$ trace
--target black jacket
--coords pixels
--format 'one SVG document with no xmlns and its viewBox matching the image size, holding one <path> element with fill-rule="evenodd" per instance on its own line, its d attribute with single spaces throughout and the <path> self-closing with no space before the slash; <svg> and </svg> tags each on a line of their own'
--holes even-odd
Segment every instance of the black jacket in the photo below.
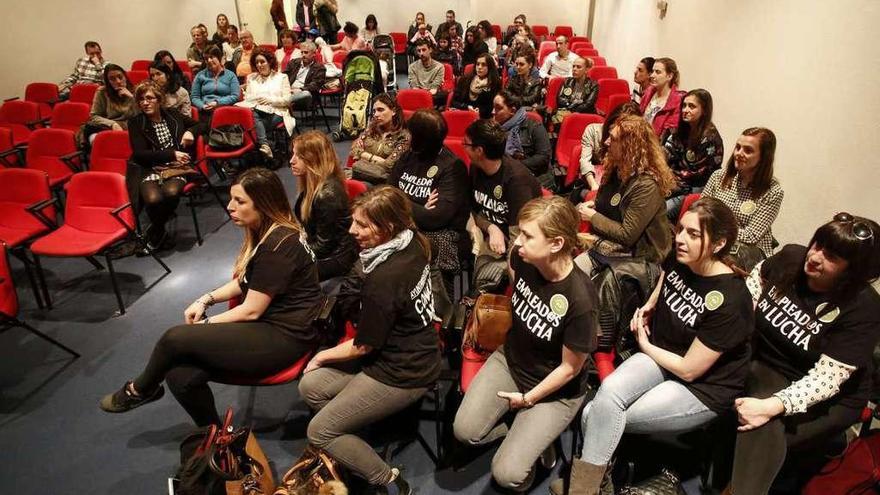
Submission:
<svg viewBox="0 0 880 495">
<path fill-rule="evenodd" d="M 346 274 L 350 270 L 359 254 L 353 237 L 348 233 L 352 220 L 348 197 L 344 185 L 334 178 L 329 178 L 314 197 L 308 221 L 302 223 L 308 237 L 307 241 L 316 258 L 320 281 Z M 294 214 L 301 221 L 301 208 L 305 193 L 301 193 L 294 204 Z"/>
<path fill-rule="evenodd" d="M 507 88 L 513 97 L 513 103 L 518 107 L 530 107 L 542 102 L 543 98 L 542 90 L 543 86 L 543 80 L 539 77 L 523 77 L 516 75 L 508 81 Z"/>
<path fill-rule="evenodd" d="M 488 53 L 488 46 L 484 41 L 480 40 L 472 45 L 465 44 L 462 55 L 462 67 L 469 64 L 473 64 L 476 62 L 476 58 L 481 54 Z"/>
<path fill-rule="evenodd" d="M 549 136 L 543 125 L 535 121 L 530 118 L 526 118 L 521 125 L 519 133 L 523 151 L 523 157 L 517 157 L 536 177 L 540 176 L 548 171 L 551 157 L 552 150 L 550 144 Z"/>
<path fill-rule="evenodd" d="M 308 90 L 316 98 L 326 82 L 326 68 L 314 60 L 308 69 L 304 84 L 304 89 Z M 302 66 L 302 59 L 291 59 L 284 71 L 287 75 L 291 86 L 296 79 L 296 76 Z"/>
<path fill-rule="evenodd" d="M 492 117 L 493 107 L 493 100 L 500 90 L 500 84 L 496 87 L 489 86 L 487 89 L 479 94 L 476 100 L 471 100 L 470 95 L 470 85 L 474 76 L 470 75 L 460 77 L 458 82 L 455 87 L 450 105 L 452 108 L 466 110 L 471 106 L 479 109 L 480 119 L 488 119 Z"/>
<path fill-rule="evenodd" d="M 574 95 L 576 81 L 572 76 L 565 79 L 559 90 L 557 97 L 557 105 L 559 110 L 568 110 L 575 113 L 596 113 L 595 105 L 598 95 L 599 88 L 597 83 L 588 77 L 585 82 L 584 92 L 581 100 L 575 102 Z"/>
</svg>

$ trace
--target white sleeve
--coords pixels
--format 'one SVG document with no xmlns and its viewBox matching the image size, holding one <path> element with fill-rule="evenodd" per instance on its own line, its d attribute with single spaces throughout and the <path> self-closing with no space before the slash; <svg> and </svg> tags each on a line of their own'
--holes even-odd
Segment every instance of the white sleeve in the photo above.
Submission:
<svg viewBox="0 0 880 495">
<path fill-rule="evenodd" d="M 755 266 L 746 279 L 746 285 L 752 297 L 753 303 L 756 305 L 763 291 L 763 283 L 761 275 L 761 270 L 764 260 L 763 260 Z"/>
<path fill-rule="evenodd" d="M 847 380 L 857 368 L 835 360 L 822 353 L 819 360 L 809 372 L 801 379 L 794 382 L 786 388 L 772 395 L 782 400 L 785 410 L 785 415 L 791 415 L 805 412 L 808 408 L 837 394 L 840 390 L 840 386 Z"/>
</svg>

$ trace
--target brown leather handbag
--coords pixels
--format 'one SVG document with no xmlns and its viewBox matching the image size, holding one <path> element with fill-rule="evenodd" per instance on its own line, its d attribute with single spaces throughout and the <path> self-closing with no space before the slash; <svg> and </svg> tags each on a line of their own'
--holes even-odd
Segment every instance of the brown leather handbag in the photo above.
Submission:
<svg viewBox="0 0 880 495">
<path fill-rule="evenodd" d="M 275 491 L 273 495 L 318 495 L 325 484 L 332 482 L 342 483 L 335 460 L 321 450 L 309 445 L 299 459 L 285 474 L 282 479 L 281 484 Z"/>
<path fill-rule="evenodd" d="M 480 351 L 493 352 L 506 341 L 506 336 L 512 324 L 512 317 L 511 298 L 502 295 L 483 293 L 478 296 L 471 311 L 464 334 L 463 345 Z"/>
</svg>

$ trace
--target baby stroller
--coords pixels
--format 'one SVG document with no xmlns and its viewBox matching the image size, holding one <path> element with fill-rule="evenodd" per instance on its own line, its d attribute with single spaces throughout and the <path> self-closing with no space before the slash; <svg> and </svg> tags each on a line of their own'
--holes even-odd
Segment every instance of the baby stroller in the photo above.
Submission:
<svg viewBox="0 0 880 495">
<path fill-rule="evenodd" d="M 373 49 L 380 61 L 380 67 L 383 62 L 387 64 L 386 70 L 387 72 L 387 80 L 385 84 L 386 91 L 397 91 L 396 73 L 395 48 L 393 38 L 389 35 L 380 35 L 375 36 L 373 40 Z"/>
<path fill-rule="evenodd" d="M 342 79 L 344 91 L 342 106 L 340 113 L 340 125 L 339 130 L 333 133 L 333 139 L 338 142 L 343 140 L 352 139 L 359 135 L 366 127 L 371 110 L 373 95 L 383 92 L 382 80 L 378 60 L 375 54 L 370 51 L 355 50 L 348 53 L 344 61 Z"/>
</svg>

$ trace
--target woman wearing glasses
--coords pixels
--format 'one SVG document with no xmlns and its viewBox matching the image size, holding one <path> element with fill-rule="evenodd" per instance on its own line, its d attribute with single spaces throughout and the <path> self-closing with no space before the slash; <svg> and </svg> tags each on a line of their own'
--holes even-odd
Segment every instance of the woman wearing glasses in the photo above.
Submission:
<svg viewBox="0 0 880 495">
<path fill-rule="evenodd" d="M 841 212 L 816 231 L 808 246 L 789 245 L 754 268 L 747 282 L 755 303 L 755 345 L 745 397 L 734 401 L 740 422 L 730 494 L 766 494 L 788 453 L 810 452 L 857 422 L 868 399 L 871 385 L 872 353 L 880 335 L 880 298 L 870 285 L 880 274 L 880 228 L 875 221 Z"/>
</svg>

